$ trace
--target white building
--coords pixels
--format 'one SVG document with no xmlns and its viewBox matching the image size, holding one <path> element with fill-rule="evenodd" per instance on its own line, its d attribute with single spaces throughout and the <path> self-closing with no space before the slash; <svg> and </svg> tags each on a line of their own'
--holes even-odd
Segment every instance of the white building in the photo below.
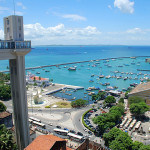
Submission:
<svg viewBox="0 0 150 150">
<path fill-rule="evenodd" d="M 12 16 L 5 17 L 4 20 L 4 39 L 7 40 L 20 41 L 24 41 L 24 34 L 23 30 L 24 32 L 23 25 L 23 16 L 16 16 L 12 15 Z"/>
</svg>

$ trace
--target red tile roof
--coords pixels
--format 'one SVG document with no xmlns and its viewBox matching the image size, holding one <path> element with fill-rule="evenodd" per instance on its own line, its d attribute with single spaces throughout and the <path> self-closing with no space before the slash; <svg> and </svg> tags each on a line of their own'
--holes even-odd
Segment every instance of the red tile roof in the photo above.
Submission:
<svg viewBox="0 0 150 150">
<path fill-rule="evenodd" d="M 53 135 L 40 135 L 42 136 L 38 136 L 31 144 L 27 146 L 24 150 L 50 150 L 57 140 L 58 141 L 65 141 L 65 140 Z M 66 150 L 73 150 L 71 149 L 67 147 Z"/>
<path fill-rule="evenodd" d="M 35 80 L 39 80 L 39 76 L 33 76 L 29 78 L 32 80 L 34 80 L 35 77 Z M 43 81 L 45 81 L 49 79 L 47 78 L 42 78 L 42 76 L 40 80 Z"/>
<path fill-rule="evenodd" d="M 0 112 L 0 119 L 2 119 L 7 117 L 11 115 L 11 113 L 7 111 L 3 111 L 5 112 Z"/>
</svg>

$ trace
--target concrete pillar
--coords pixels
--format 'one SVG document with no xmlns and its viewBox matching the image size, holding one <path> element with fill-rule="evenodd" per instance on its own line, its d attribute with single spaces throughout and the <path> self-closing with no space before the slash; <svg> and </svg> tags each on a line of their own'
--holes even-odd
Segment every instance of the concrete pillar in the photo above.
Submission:
<svg viewBox="0 0 150 150">
<path fill-rule="evenodd" d="M 10 59 L 9 61 L 10 69 L 11 87 L 12 96 L 13 104 L 14 117 L 15 123 L 16 139 L 18 147 L 19 150 L 23 150 L 28 144 L 29 146 L 30 136 L 29 131 L 28 114 L 27 102 L 26 89 L 25 71 L 25 57 L 24 55 L 20 56 L 16 56 L 16 59 Z"/>
</svg>

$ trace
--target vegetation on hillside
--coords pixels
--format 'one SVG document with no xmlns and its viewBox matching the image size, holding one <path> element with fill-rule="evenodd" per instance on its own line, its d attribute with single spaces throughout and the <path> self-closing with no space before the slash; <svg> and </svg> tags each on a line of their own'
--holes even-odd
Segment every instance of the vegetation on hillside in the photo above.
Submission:
<svg viewBox="0 0 150 150">
<path fill-rule="evenodd" d="M 7 129 L 4 124 L 1 124 L 0 127 L 0 149 L 3 150 L 16 150 L 17 148 L 16 149 L 16 144 L 14 144 L 13 140 L 13 136 L 11 132 L 9 132 L 11 131 Z"/>
<path fill-rule="evenodd" d="M 0 103 L 0 112 L 2 112 L 6 111 L 7 107 L 1 102 Z"/>
<path fill-rule="evenodd" d="M 145 145 L 142 143 L 137 141 L 133 142 L 131 138 L 128 134 L 128 133 L 125 132 L 115 127 L 113 128 L 107 133 L 103 134 L 103 138 L 105 142 L 105 145 L 112 149 L 113 150 L 121 150 L 119 149 L 124 150 L 150 150 L 150 145 Z"/>
</svg>

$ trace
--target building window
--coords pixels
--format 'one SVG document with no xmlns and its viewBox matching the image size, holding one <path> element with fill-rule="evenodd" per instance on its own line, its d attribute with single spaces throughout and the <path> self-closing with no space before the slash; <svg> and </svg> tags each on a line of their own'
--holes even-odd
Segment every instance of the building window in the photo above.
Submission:
<svg viewBox="0 0 150 150">
<path fill-rule="evenodd" d="M 7 18 L 7 25 L 9 25 L 9 20 Z"/>
<path fill-rule="evenodd" d="M 22 24 L 21 23 L 21 18 L 18 18 L 18 23 Z"/>
<path fill-rule="evenodd" d="M 21 31 L 21 26 L 19 26 L 19 30 Z"/>
<path fill-rule="evenodd" d="M 19 38 L 21 38 L 21 34 L 19 32 Z"/>
<path fill-rule="evenodd" d="M 9 31 L 9 26 L 7 29 L 7 34 Z"/>
</svg>

